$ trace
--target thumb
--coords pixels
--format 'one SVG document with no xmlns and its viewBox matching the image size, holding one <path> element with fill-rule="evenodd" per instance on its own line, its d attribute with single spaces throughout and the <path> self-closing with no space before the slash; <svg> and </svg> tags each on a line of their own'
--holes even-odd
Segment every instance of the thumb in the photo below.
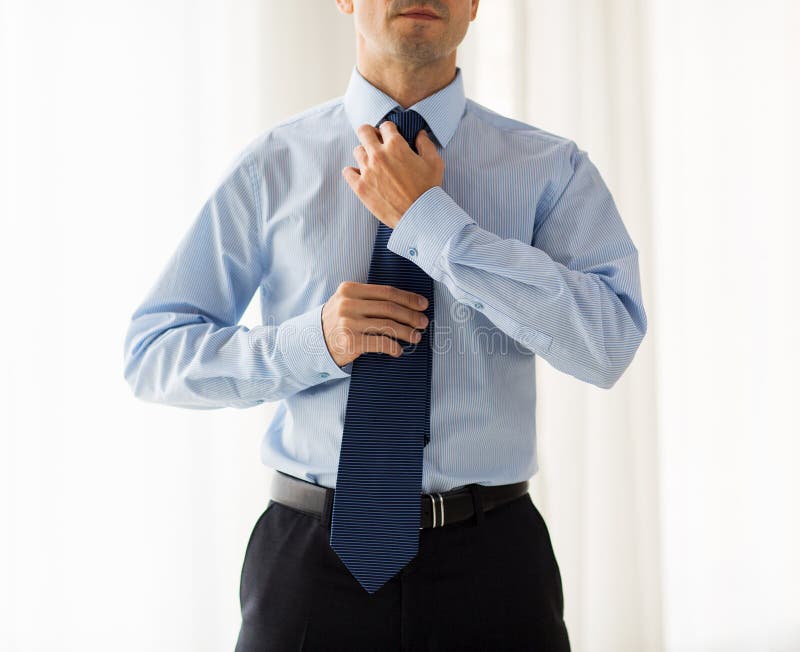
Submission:
<svg viewBox="0 0 800 652">
<path fill-rule="evenodd" d="M 418 153 L 424 158 L 425 158 L 436 152 L 435 144 L 433 142 L 425 129 L 421 129 L 416 136 L 416 142 L 415 142 Z"/>
</svg>

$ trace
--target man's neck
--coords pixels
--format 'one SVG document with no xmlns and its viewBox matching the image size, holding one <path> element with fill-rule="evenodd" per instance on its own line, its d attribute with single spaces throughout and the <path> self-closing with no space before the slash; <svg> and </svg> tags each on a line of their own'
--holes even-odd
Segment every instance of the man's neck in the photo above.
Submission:
<svg viewBox="0 0 800 652">
<path fill-rule="evenodd" d="M 358 58 L 356 66 L 360 74 L 374 86 L 395 100 L 404 110 L 452 83 L 456 73 L 455 50 L 450 57 L 420 66 L 413 66 L 395 59 L 383 61 L 362 57 Z"/>
</svg>

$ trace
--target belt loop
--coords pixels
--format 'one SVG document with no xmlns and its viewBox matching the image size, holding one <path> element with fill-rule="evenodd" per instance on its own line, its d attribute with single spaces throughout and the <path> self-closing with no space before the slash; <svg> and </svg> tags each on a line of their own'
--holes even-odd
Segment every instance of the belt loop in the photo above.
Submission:
<svg viewBox="0 0 800 652">
<path fill-rule="evenodd" d="M 474 515 L 474 525 L 478 526 L 482 524 L 484 519 L 483 499 L 481 491 L 482 487 L 476 483 L 472 483 L 467 486 L 472 496 Z"/>
<path fill-rule="evenodd" d="M 332 519 L 333 499 L 335 488 L 326 488 L 326 493 L 324 505 L 320 520 L 321 524 L 330 531 Z"/>
</svg>

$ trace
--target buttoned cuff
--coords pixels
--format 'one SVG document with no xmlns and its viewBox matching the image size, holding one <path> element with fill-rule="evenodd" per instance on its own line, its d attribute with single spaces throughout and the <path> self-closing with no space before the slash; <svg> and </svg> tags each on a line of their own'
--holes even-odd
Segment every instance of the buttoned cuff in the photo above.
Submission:
<svg viewBox="0 0 800 652">
<path fill-rule="evenodd" d="M 433 186 L 415 200 L 403 215 L 387 241 L 387 249 L 414 262 L 430 276 L 435 279 L 436 263 L 448 241 L 466 226 L 476 222 L 439 186 Z"/>
<path fill-rule="evenodd" d="M 278 326 L 276 340 L 278 349 L 295 377 L 308 386 L 334 379 L 350 377 L 351 362 L 341 368 L 331 356 L 324 338 L 321 317 L 323 303 L 306 312 L 286 320 Z"/>
</svg>

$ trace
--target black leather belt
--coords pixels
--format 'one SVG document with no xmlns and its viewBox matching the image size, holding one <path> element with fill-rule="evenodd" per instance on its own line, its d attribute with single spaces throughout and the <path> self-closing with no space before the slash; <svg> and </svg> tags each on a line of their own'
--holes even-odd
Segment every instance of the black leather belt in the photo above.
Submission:
<svg viewBox="0 0 800 652">
<path fill-rule="evenodd" d="M 421 495 L 421 529 L 439 527 L 469 519 L 475 515 L 472 491 L 478 492 L 484 512 L 520 497 L 528 492 L 529 482 L 525 480 L 517 483 L 501 485 L 486 485 L 472 484 L 446 492 Z M 310 514 L 321 519 L 327 508 L 328 521 L 325 525 L 329 527 L 335 489 L 315 484 L 276 470 L 271 485 L 271 498 L 275 501 Z"/>
</svg>

